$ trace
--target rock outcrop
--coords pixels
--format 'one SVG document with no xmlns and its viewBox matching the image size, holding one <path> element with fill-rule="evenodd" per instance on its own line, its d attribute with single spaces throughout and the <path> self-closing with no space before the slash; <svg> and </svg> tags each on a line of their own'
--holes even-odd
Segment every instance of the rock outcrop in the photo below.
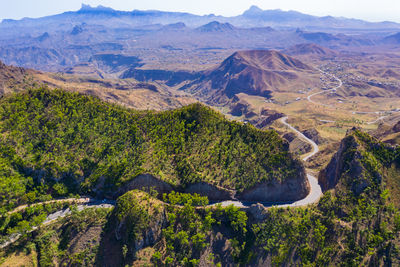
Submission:
<svg viewBox="0 0 400 267">
<path fill-rule="evenodd" d="M 262 221 L 266 219 L 268 215 L 266 211 L 266 209 L 262 204 L 258 203 L 256 204 L 251 205 L 251 206 L 248 210 L 248 211 L 256 221 Z"/>
<path fill-rule="evenodd" d="M 320 145 L 326 142 L 326 140 L 320 136 L 319 132 L 316 129 L 312 128 L 310 129 L 304 130 L 302 133 L 308 138 L 315 142 L 316 144 Z"/>
<path fill-rule="evenodd" d="M 309 152 L 312 150 L 312 146 L 307 142 L 300 138 L 294 133 L 292 132 L 290 132 L 283 135 L 283 138 L 287 140 L 289 143 L 289 148 L 291 152 L 298 154 L 304 154 Z"/>
<path fill-rule="evenodd" d="M 164 193 L 169 193 L 173 191 L 187 193 L 196 193 L 203 196 L 207 196 L 210 201 L 241 200 L 248 201 L 271 202 L 278 202 L 295 201 L 304 198 L 309 193 L 310 187 L 307 180 L 304 169 L 298 169 L 298 177 L 292 178 L 282 182 L 276 180 L 269 182 L 260 183 L 253 187 L 245 190 L 241 193 L 236 191 L 217 186 L 204 182 L 195 183 L 183 188 L 173 186 L 165 182 L 150 174 L 143 174 L 138 176 L 122 187 L 112 195 L 108 196 L 109 197 L 115 198 L 125 193 L 135 189 L 149 192 L 152 190 L 156 190 L 160 196 Z"/>
<path fill-rule="evenodd" d="M 168 193 L 172 191 L 173 191 L 173 187 L 169 184 L 157 178 L 150 174 L 141 174 L 126 184 L 118 190 L 114 196 L 114 197 L 119 196 L 127 192 L 135 189 L 148 191 L 152 189 L 156 190 L 161 195 L 164 193 Z"/>
<path fill-rule="evenodd" d="M 358 145 L 354 136 L 347 136 L 342 141 L 340 145 L 339 149 L 332 158 L 330 162 L 325 169 L 320 172 L 318 179 L 320 184 L 323 191 L 326 191 L 335 187 L 339 180 L 339 179 L 344 171 L 346 154 L 350 151 L 356 151 L 359 145 Z M 352 165 L 353 173 L 357 175 L 361 172 L 359 165 L 355 162 L 353 162 Z M 357 160 L 355 159 L 352 160 L 355 161 Z"/>
<path fill-rule="evenodd" d="M 381 184 L 382 176 L 379 170 L 381 165 L 377 162 L 379 161 L 374 154 L 386 149 L 391 149 L 383 144 L 373 140 L 370 136 L 366 137 L 357 129 L 353 129 L 348 132 L 346 137 L 342 141 L 338 151 L 334 156 L 326 168 L 319 173 L 319 182 L 323 191 L 335 188 L 340 183 L 349 187 L 356 196 L 360 195 L 365 189 L 375 184 Z M 363 140 L 363 138 L 371 138 L 370 140 Z M 345 179 L 345 181 L 340 181 L 340 179 Z"/>
<path fill-rule="evenodd" d="M 209 200 L 213 201 L 217 201 L 230 200 L 235 198 L 235 191 L 215 186 L 207 183 L 201 182 L 202 183 L 198 183 L 190 185 L 183 191 L 186 193 L 192 193 L 190 194 L 196 193 L 203 196 L 207 196 Z"/>
<path fill-rule="evenodd" d="M 274 110 L 264 109 L 263 109 L 260 114 L 260 117 L 257 119 L 251 121 L 252 124 L 257 128 L 261 129 L 273 123 L 274 121 L 279 119 L 285 116 L 283 113 L 280 113 Z"/>
<path fill-rule="evenodd" d="M 304 169 L 298 171 L 298 176 L 287 180 L 283 182 L 276 180 L 270 182 L 266 182 L 260 183 L 253 187 L 245 190 L 237 195 L 236 198 L 245 201 L 257 201 L 266 203 L 273 202 L 289 202 L 296 201 L 302 199 L 307 196 L 310 191 L 310 186 L 307 179 Z"/>
<path fill-rule="evenodd" d="M 234 116 L 241 116 L 249 112 L 250 111 L 248 109 L 250 105 L 246 102 L 244 101 L 240 101 L 236 103 L 235 103 L 232 105 L 230 113 Z"/>
</svg>

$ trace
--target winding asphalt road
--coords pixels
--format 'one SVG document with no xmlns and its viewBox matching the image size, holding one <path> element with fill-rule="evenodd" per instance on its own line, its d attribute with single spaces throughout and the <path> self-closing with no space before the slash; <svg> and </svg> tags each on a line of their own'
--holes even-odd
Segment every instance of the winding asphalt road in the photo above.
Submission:
<svg viewBox="0 0 400 267">
<path fill-rule="evenodd" d="M 317 178 L 310 173 L 307 173 L 307 177 L 310 187 L 310 191 L 307 197 L 298 201 L 290 203 L 261 203 L 266 207 L 297 207 L 304 206 L 315 203 L 319 200 L 322 195 L 322 190 L 318 182 Z M 111 208 L 115 206 L 115 201 L 102 201 L 86 198 L 81 198 L 79 199 L 71 199 L 55 200 L 33 204 L 36 205 L 58 202 L 68 202 L 70 203 L 75 202 L 80 204 L 77 207 L 78 211 L 81 211 L 87 208 Z M 319 152 L 319 148 L 317 144 L 287 122 L 288 117 L 284 117 L 279 120 L 282 123 L 302 139 L 311 145 L 313 150 L 301 160 L 306 161 Z M 330 105 L 313 101 L 312 98 L 317 95 L 333 92 L 342 87 L 343 82 L 333 74 L 330 74 L 318 69 L 318 71 L 335 79 L 339 84 L 334 88 L 317 92 L 307 96 L 307 100 L 311 103 L 324 106 L 331 107 Z M 71 214 L 71 210 L 68 208 L 50 214 L 41 225 L 42 226 L 50 224 L 59 219 Z M 260 202 L 228 201 L 219 202 L 224 206 L 233 205 L 240 208 L 247 208 L 254 204 L 260 203 Z M 17 241 L 23 234 L 16 233 L 9 236 L 9 240 L 1 244 L 0 245 L 0 249 L 2 249 Z M 7 213 L 10 214 L 24 210 L 28 205 L 24 205 L 19 207 Z M 373 124 L 391 115 L 385 115 L 367 124 Z M 35 231 L 39 227 L 33 227 L 29 232 Z M 209 206 L 215 205 L 214 203 Z"/>
<path fill-rule="evenodd" d="M 289 117 L 284 117 L 280 119 L 280 122 L 286 126 L 291 130 L 295 132 L 299 137 L 308 143 L 311 144 L 313 150 L 307 156 L 303 158 L 303 161 L 306 161 L 317 153 L 319 152 L 319 148 L 317 144 L 312 140 L 307 137 L 302 133 L 292 126 L 287 122 L 288 118 Z"/>
<path fill-rule="evenodd" d="M 321 70 L 322 69 L 315 68 L 319 71 L 323 74 L 324 74 L 333 78 L 337 81 L 338 81 L 338 85 L 331 89 L 325 90 L 320 91 L 307 96 L 307 100 L 311 103 L 327 107 L 333 107 L 333 106 L 319 102 L 314 102 L 311 98 L 317 95 L 324 94 L 331 92 L 334 92 L 343 86 L 343 81 L 334 75 Z M 353 113 L 353 114 L 357 113 L 358 114 L 382 114 L 386 113 L 385 111 L 381 111 L 363 112 L 351 110 L 349 112 Z M 393 114 L 388 114 L 390 115 L 385 115 L 380 117 L 375 120 L 366 123 L 368 124 L 368 125 L 377 123 L 377 122 L 381 121 L 386 118 L 391 116 Z M 400 112 L 400 111 L 390 111 L 396 113 Z M 334 121 L 325 121 L 326 122 L 336 122 Z M 323 122 L 324 122 L 323 120 L 319 120 Z"/>
<path fill-rule="evenodd" d="M 258 203 L 262 204 L 266 207 L 297 207 L 304 206 L 315 203 L 319 200 L 322 195 L 322 190 L 318 182 L 317 178 L 310 173 L 307 173 L 307 177 L 310 187 L 310 191 L 308 195 L 303 199 L 299 200 L 295 202 L 286 203 L 282 202 L 278 203 L 249 202 L 241 201 L 234 201 L 232 200 L 220 202 L 221 206 L 226 206 L 233 205 L 240 208 L 247 208 L 254 204 Z M 310 144 L 313 148 L 312 152 L 305 156 L 302 160 L 306 161 L 317 153 L 319 152 L 319 148 L 317 144 L 312 140 L 307 137 L 287 122 L 288 117 L 284 117 L 280 119 L 280 122 L 286 126 L 291 130 L 296 133 L 299 137 Z M 217 203 L 212 205 L 219 204 Z"/>
<path fill-rule="evenodd" d="M 66 199 L 56 200 L 38 203 L 33 204 L 33 206 L 57 202 L 65 202 L 70 203 L 76 201 L 84 204 L 77 205 L 77 211 L 81 211 L 88 208 L 111 208 L 115 206 L 115 201 L 103 201 L 85 198 L 79 199 Z M 42 222 L 40 226 L 45 226 L 50 224 L 56 221 L 57 219 L 65 217 L 73 212 L 68 208 L 66 209 L 57 211 L 53 213 L 48 215 L 44 222 Z M 12 244 L 18 240 L 23 235 L 20 233 L 11 234 L 6 242 L 0 244 L 0 250 Z M 24 205 L 15 209 L 8 214 L 11 214 L 20 211 L 26 208 L 28 206 Z M 26 233 L 30 233 L 38 229 L 38 227 L 34 226 Z"/>
<path fill-rule="evenodd" d="M 310 173 L 307 173 L 307 177 L 310 187 L 310 191 L 307 197 L 298 201 L 290 203 L 261 203 L 266 207 L 296 207 L 305 206 L 317 202 L 322 195 L 322 191 L 317 179 L 317 178 Z M 86 198 L 79 199 L 73 199 L 55 200 L 33 204 L 36 205 L 58 202 L 70 202 L 68 203 L 77 202 L 81 204 L 77 206 L 79 212 L 80 211 L 86 208 L 110 208 L 114 206 L 115 202 L 104 203 L 97 200 Z M 296 133 L 299 137 L 310 144 L 313 148 L 312 152 L 307 155 L 302 160 L 306 161 L 320 151 L 317 144 L 287 122 L 288 117 L 283 117 L 279 121 L 286 126 L 292 131 Z M 71 214 L 71 210 L 68 208 L 50 214 L 41 225 L 42 226 L 50 224 L 58 219 Z M 224 201 L 219 203 L 223 206 L 233 205 L 240 208 L 247 208 L 254 204 L 260 203 L 260 202 L 230 201 Z M 323 73 L 331 76 L 339 82 L 339 85 L 334 88 L 315 93 L 307 97 L 308 101 L 317 104 L 327 106 L 327 105 L 315 102 L 310 98 L 316 95 L 334 91 L 342 86 L 342 81 L 335 76 L 319 70 Z M 8 241 L 0 244 L 0 250 L 15 242 L 23 235 L 19 233 L 15 233 L 10 236 Z M 24 210 L 28 205 L 23 205 L 7 213 L 10 214 Z M 29 232 L 35 231 L 38 227 L 33 227 Z M 212 204 L 209 206 L 216 205 L 217 204 Z"/>
<path fill-rule="evenodd" d="M 340 83 L 335 87 L 331 89 L 327 90 L 325 90 L 311 94 L 312 95 L 307 96 L 307 100 L 312 103 L 318 105 L 326 106 L 328 107 L 332 107 L 329 105 L 313 101 L 311 98 L 317 95 L 323 94 L 335 91 L 343 86 L 343 81 L 335 76 L 336 75 L 330 74 L 319 69 L 316 69 L 319 71 L 324 74 L 328 76 L 330 76 Z"/>
</svg>

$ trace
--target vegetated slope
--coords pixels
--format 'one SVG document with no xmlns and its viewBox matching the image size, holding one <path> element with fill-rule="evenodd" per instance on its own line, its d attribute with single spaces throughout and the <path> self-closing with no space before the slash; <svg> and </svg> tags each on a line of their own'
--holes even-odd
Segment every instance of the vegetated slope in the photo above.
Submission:
<svg viewBox="0 0 400 267">
<path fill-rule="evenodd" d="M 17 265 L 30 266 L 52 266 L 56 265 L 75 266 L 93 266 L 98 252 L 98 248 L 102 239 L 104 228 L 109 219 L 111 211 L 109 208 L 91 208 L 78 212 L 78 210 L 72 206 L 71 208 L 72 214 L 47 226 L 42 226 L 33 233 L 29 234 L 24 234 L 22 238 L 18 241 L 20 246 L 10 246 L 4 249 L 0 250 L 1 259 L 0 264 L 3 266 L 13 266 Z M 20 216 L 22 215 L 17 213 L 15 217 L 11 217 L 11 222 Z M 22 227 L 28 222 L 24 221 L 18 226 Z M 110 257 L 114 256 L 110 253 Z"/>
<path fill-rule="evenodd" d="M 339 265 L 352 266 L 396 266 L 400 264 L 400 212 L 399 197 L 400 149 L 391 147 L 358 130 L 352 130 L 342 141 L 340 149 L 327 168 L 322 172 L 320 179 L 326 191 L 317 205 L 304 208 L 291 209 L 275 208 L 265 209 L 260 205 L 255 205 L 243 212 L 232 206 L 224 208 L 219 206 L 207 207 L 208 200 L 198 195 L 176 193 L 164 194 L 164 204 L 149 194 L 136 190 L 128 192 L 120 197 L 114 210 L 104 222 L 104 212 L 98 212 L 102 224 L 103 234 L 94 234 L 92 228 L 98 225 L 85 214 L 75 214 L 72 220 L 67 217 L 63 226 L 58 229 L 53 226 L 53 232 L 45 229 L 38 235 L 27 238 L 19 244 L 2 255 L 7 260 L 14 253 L 26 253 L 20 248 L 27 247 L 30 241 L 37 245 L 30 248 L 38 253 L 38 260 L 42 261 L 51 255 L 56 262 L 62 261 L 69 262 L 80 259 L 81 263 L 88 266 L 99 265 L 103 266 L 146 265 L 170 265 L 174 266 L 193 265 L 207 266 L 212 265 L 231 266 L 239 264 L 247 266 L 335 266 Z M 54 239 L 64 245 L 51 250 L 45 249 Z M 75 240 L 92 240 L 100 246 L 83 245 Z"/>
<path fill-rule="evenodd" d="M 262 50 L 250 50 L 248 51 L 240 51 L 235 53 L 229 57 L 219 66 L 205 73 L 202 77 L 183 87 L 183 89 L 193 93 L 203 98 L 212 103 L 223 103 L 234 97 L 237 93 L 245 93 L 251 95 L 257 95 L 265 97 L 270 97 L 272 92 L 283 90 L 296 82 L 301 83 L 301 76 L 306 75 L 312 72 L 312 68 L 298 60 L 289 56 L 280 53 L 276 51 Z"/>
<path fill-rule="evenodd" d="M 67 70 L 67 73 L 47 73 L 24 68 L 4 65 L 0 61 L 0 95 L 13 92 L 18 92 L 26 90 L 26 88 L 37 88 L 43 86 L 50 88 L 60 88 L 70 91 L 77 91 L 86 94 L 93 95 L 103 100 L 133 108 L 143 110 L 166 110 L 180 107 L 197 102 L 194 98 L 181 92 L 171 91 L 170 88 L 151 82 L 142 82 L 132 79 L 104 79 L 103 75 L 104 73 L 95 68 L 93 64 L 83 64 Z M 123 58 L 116 56 L 110 58 L 118 60 L 122 64 L 127 63 L 130 59 L 127 57 Z M 135 63 L 131 58 L 131 65 Z M 109 54 L 104 56 L 109 59 Z"/>
<path fill-rule="evenodd" d="M 116 208 L 110 221 L 106 235 L 112 243 L 100 246 L 98 261 L 107 266 L 115 264 L 116 260 L 108 257 L 108 247 L 115 246 L 119 252 L 116 256 L 119 265 L 151 265 L 162 266 L 166 265 L 175 266 L 208 266 L 217 264 L 227 266 L 239 261 L 241 249 L 246 246 L 245 242 L 248 234 L 247 225 L 248 217 L 245 212 L 232 206 L 224 208 L 220 207 L 206 208 L 208 202 L 207 198 L 196 195 L 173 193 L 164 196 L 164 200 L 167 204 L 162 204 L 150 196 L 139 191 L 130 191 L 118 199 Z M 127 253 L 123 255 L 124 248 Z"/>
<path fill-rule="evenodd" d="M 262 183 L 268 184 L 273 183 L 279 188 L 288 184 L 291 189 L 280 197 L 282 201 L 303 198 L 308 192 L 308 185 L 302 165 L 288 150 L 288 145 L 273 131 L 260 131 L 251 126 L 228 121 L 220 114 L 200 104 L 195 104 L 175 110 L 163 112 L 142 112 L 121 108 L 84 95 L 55 90 L 38 89 L 8 96 L 0 100 L 0 154 L 6 179 L 1 180 L 2 206 L 8 208 L 20 203 L 34 200 L 42 194 L 66 195 L 70 193 L 95 193 L 102 195 L 115 196 L 132 187 L 155 186 L 162 191 L 173 189 L 182 190 L 191 185 L 203 182 L 214 186 L 202 193 L 211 195 L 222 186 L 224 195 L 215 198 L 229 199 L 226 189 L 238 190 L 238 193 Z M 142 174 L 150 174 L 150 176 L 141 176 L 135 185 L 135 178 Z M 268 200 L 268 192 L 266 191 L 264 201 Z M 277 191 L 275 186 L 269 191 Z"/>
<path fill-rule="evenodd" d="M 327 193 L 319 205 L 320 209 L 326 213 L 330 212 L 342 222 L 342 228 L 346 229 L 344 233 L 336 232 L 336 239 L 341 241 L 343 248 L 337 252 L 336 262 L 372 265 L 398 265 L 400 261 L 399 247 L 400 243 L 399 235 L 400 225 L 399 201 L 400 167 L 400 150 L 380 142 L 359 130 L 352 130 L 342 141 L 339 150 L 328 165 L 325 170 L 320 173 L 319 180 L 324 191 L 334 188 L 333 192 Z"/>
<path fill-rule="evenodd" d="M 232 265 L 240 260 L 240 252 L 245 245 L 245 241 L 248 235 L 247 224 L 248 217 L 245 212 L 232 206 L 225 208 L 220 207 L 212 208 L 205 208 L 208 203 L 208 198 L 197 195 L 173 193 L 164 196 L 164 203 L 145 192 L 134 190 L 119 197 L 113 211 L 102 209 L 89 209 L 79 212 L 74 208 L 71 215 L 51 225 L 42 227 L 34 235 L 30 234 L 19 240 L 17 245 L 0 252 L 4 264 L 12 263 L 17 260 L 27 266 L 35 262 L 39 262 L 41 266 L 67 265 L 90 266 L 187 266 Z"/>
<path fill-rule="evenodd" d="M 399 247 L 400 243 L 400 217 L 398 195 L 400 150 L 381 143 L 367 134 L 358 130 L 354 130 L 349 132 L 342 142 L 339 150 L 325 170 L 321 172 L 319 179 L 325 191 L 324 195 L 316 207 L 294 210 L 273 209 L 266 212 L 266 221 L 252 225 L 255 236 L 255 251 L 256 259 L 252 262 L 256 265 L 271 266 L 288 266 L 299 265 L 322 266 L 335 266 L 339 265 L 352 266 L 385 266 L 398 265 L 400 261 Z"/>
</svg>

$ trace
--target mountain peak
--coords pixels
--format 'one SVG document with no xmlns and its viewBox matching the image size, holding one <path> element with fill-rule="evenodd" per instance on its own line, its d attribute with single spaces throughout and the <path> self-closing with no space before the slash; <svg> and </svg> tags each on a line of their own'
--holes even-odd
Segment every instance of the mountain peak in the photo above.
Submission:
<svg viewBox="0 0 400 267">
<path fill-rule="evenodd" d="M 314 43 L 305 43 L 301 44 L 295 45 L 289 48 L 284 51 L 286 54 L 293 55 L 316 55 L 333 57 L 337 55 L 335 51 L 325 47 L 318 45 Z"/>
<path fill-rule="evenodd" d="M 89 5 L 85 5 L 87 4 L 82 3 L 80 11 L 81 9 L 81 11 L 86 10 L 90 10 L 93 8 Z"/>
<path fill-rule="evenodd" d="M 213 21 L 209 23 L 198 28 L 197 29 L 202 32 L 220 32 L 233 31 L 235 28 L 232 24 L 228 23 L 221 23 L 217 21 Z"/>
<path fill-rule="evenodd" d="M 91 5 L 87 5 L 82 3 L 81 9 L 78 11 L 114 11 L 114 9 L 100 5 L 99 5 L 96 7 L 92 7 Z"/>
<path fill-rule="evenodd" d="M 226 60 L 231 60 L 236 61 L 249 66 L 253 66 L 254 68 L 266 70 L 278 70 L 282 71 L 287 70 L 293 70 L 297 69 L 306 70 L 310 70 L 310 67 L 298 60 L 274 50 L 244 50 L 236 52 L 229 58 Z"/>
<path fill-rule="evenodd" d="M 258 13 L 263 12 L 263 10 L 257 6 L 256 5 L 252 5 L 248 10 L 243 13 L 250 14 L 254 14 Z"/>
</svg>

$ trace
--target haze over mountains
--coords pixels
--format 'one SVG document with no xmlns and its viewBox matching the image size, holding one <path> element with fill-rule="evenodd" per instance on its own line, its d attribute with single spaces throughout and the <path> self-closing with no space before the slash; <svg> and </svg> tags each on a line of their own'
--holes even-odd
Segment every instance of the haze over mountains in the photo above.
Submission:
<svg viewBox="0 0 400 267">
<path fill-rule="evenodd" d="M 296 11 L 283 11 L 279 9 L 273 10 L 263 10 L 256 6 L 252 6 L 241 15 L 231 17 L 217 16 L 213 14 L 201 16 L 188 13 L 178 12 L 170 12 L 154 10 L 150 10 L 144 11 L 140 10 L 126 11 L 119 11 L 104 6 L 92 7 L 89 5 L 82 4 L 81 10 L 68 12 L 57 15 L 36 19 L 25 18 L 19 21 L 8 19 L 3 20 L 2 24 L 23 26 L 29 23 L 34 27 L 41 25 L 45 25 L 52 22 L 70 22 L 72 18 L 77 22 L 81 21 L 88 23 L 87 18 L 100 25 L 119 27 L 124 26 L 138 26 L 156 24 L 169 24 L 182 22 L 191 27 L 198 27 L 214 20 L 231 23 L 241 27 L 279 26 L 280 27 L 304 27 L 325 29 L 330 28 L 359 29 L 376 28 L 376 29 L 389 28 L 399 28 L 399 24 L 387 21 L 375 23 L 356 19 L 351 19 L 340 17 L 335 17 L 329 16 L 321 17 L 304 14 Z M 100 20 L 107 17 L 107 21 Z M 118 19 L 119 26 L 115 25 Z"/>
<path fill-rule="evenodd" d="M 229 17 L 158 11 L 118 11 L 102 6 L 95 8 L 83 4 L 80 10 L 37 19 L 5 20 L 0 24 L 0 266 L 340 266 L 400 266 L 400 24 L 389 22 L 374 23 L 353 19 L 312 16 L 293 11 L 262 10 L 254 6 L 239 16 Z"/>
<path fill-rule="evenodd" d="M 127 56 L 126 63 L 132 55 L 142 60 L 143 68 L 151 69 L 155 68 L 189 70 L 195 65 L 197 69 L 206 69 L 215 65 L 237 50 L 262 49 L 285 49 L 296 44 L 314 43 L 338 50 L 353 48 L 358 51 L 384 45 L 390 48 L 399 46 L 399 39 L 396 34 L 400 31 L 400 24 L 389 22 L 375 23 L 352 19 L 329 17 L 316 17 L 293 11 L 269 10 L 262 10 L 254 6 L 239 16 L 225 17 L 212 15 L 200 16 L 187 13 L 155 11 L 143 11 L 135 10 L 131 12 L 119 11 L 100 6 L 94 8 L 84 4 L 80 10 L 36 19 L 25 18 L 21 20 L 3 20 L 0 26 L 0 59 L 7 64 L 28 67 L 48 71 L 63 71 L 78 64 L 97 61 L 97 54 L 119 54 L 123 57 Z M 112 70 L 107 67 L 106 73 L 115 73 L 121 71 L 121 67 L 117 70 L 111 66 Z M 125 63 L 125 70 L 131 67 Z"/>
</svg>

